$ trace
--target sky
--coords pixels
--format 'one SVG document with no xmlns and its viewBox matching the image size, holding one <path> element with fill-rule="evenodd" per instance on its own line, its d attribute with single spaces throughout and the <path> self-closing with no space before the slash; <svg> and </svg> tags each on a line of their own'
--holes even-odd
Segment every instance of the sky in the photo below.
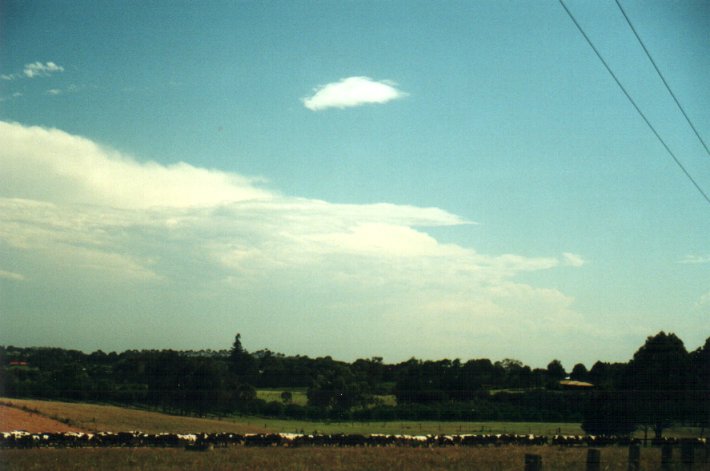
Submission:
<svg viewBox="0 0 710 471">
<path fill-rule="evenodd" d="M 380 356 L 389 362 L 416 359 L 514 358 L 536 367 L 558 358 L 570 370 L 577 362 L 627 361 L 651 334 L 674 331 L 692 351 L 710 336 L 710 206 L 643 121 L 557 1 L 209 1 L 0 1 L 0 344 L 112 351 L 147 348 L 228 349 L 238 331 L 246 348 L 347 360 Z M 710 193 L 710 156 L 685 120 L 613 0 L 564 2 L 669 148 L 705 193 Z M 703 1 L 619 1 L 701 138 L 710 142 L 710 3 Z"/>
</svg>

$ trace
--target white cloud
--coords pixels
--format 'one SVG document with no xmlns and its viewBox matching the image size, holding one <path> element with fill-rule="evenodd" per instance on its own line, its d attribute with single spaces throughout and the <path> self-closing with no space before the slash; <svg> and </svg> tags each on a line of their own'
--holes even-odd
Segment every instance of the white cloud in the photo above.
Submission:
<svg viewBox="0 0 710 471">
<path fill-rule="evenodd" d="M 569 253 L 556 257 L 529 257 L 513 254 L 481 254 L 468 247 L 439 241 L 424 230 L 428 227 L 462 225 L 471 223 L 442 209 L 390 204 L 333 204 L 325 201 L 285 196 L 260 187 L 257 180 L 222 171 L 199 168 L 186 163 L 163 165 L 153 162 L 141 162 L 83 138 L 58 130 L 0 122 L 0 250 L 10 253 L 12 266 L 33 274 L 34 284 L 48 278 L 63 286 L 78 278 L 77 286 L 103 279 L 112 287 L 93 302 L 92 310 L 107 311 L 131 299 L 131 311 L 154 312 L 157 320 L 185 316 L 193 309 L 182 297 L 216 305 L 211 311 L 200 306 L 204 322 L 228 319 L 239 311 L 241 316 L 280 316 L 277 328 L 289 331 L 303 327 L 304 317 L 311 316 L 314 323 L 330 325 L 330 333 L 343 331 L 342 322 L 369 322 L 351 330 L 378 338 L 375 350 L 399 343 L 415 354 L 423 332 L 437 342 L 469 348 L 481 332 L 496 333 L 499 344 L 518 342 L 520 335 L 588 334 L 590 328 L 571 307 L 572 299 L 554 288 L 534 287 L 516 280 L 517 275 L 581 263 L 581 257 Z M 138 295 L 134 286 L 148 287 L 160 286 L 159 294 Z M 130 283 L 131 289 L 121 289 L 121 283 Z"/>
<path fill-rule="evenodd" d="M 356 254 L 381 256 L 386 253 L 388 257 L 404 257 L 437 256 L 449 255 L 460 251 L 456 250 L 455 246 L 447 247 L 438 244 L 436 240 L 426 234 L 407 227 L 397 225 L 380 223 L 363 223 L 350 228 L 349 232 L 343 233 L 331 232 L 310 236 L 310 240 L 316 242 L 319 247 L 326 251 L 348 252 Z"/>
<path fill-rule="evenodd" d="M 0 138 L 4 144 L 1 152 L 3 172 L 0 176 L 0 195 L 34 199 L 113 206 L 118 208 L 177 207 L 205 207 L 232 202 L 272 197 L 270 193 L 256 187 L 250 179 L 233 174 L 194 167 L 185 163 L 164 166 L 152 162 L 140 163 L 131 158 L 106 149 L 87 139 L 67 134 L 59 130 L 25 126 L 0 121 Z"/>
<path fill-rule="evenodd" d="M 33 62 L 35 63 L 26 64 L 23 70 L 24 76 L 28 78 L 45 77 L 58 72 L 63 72 L 64 68 L 52 62 L 40 63 L 42 62 Z"/>
<path fill-rule="evenodd" d="M 710 255 L 686 255 L 683 259 L 679 261 L 679 263 L 688 264 L 703 264 L 710 263 Z"/>
<path fill-rule="evenodd" d="M 30 79 L 40 77 L 47 77 L 53 74 L 63 72 L 64 68 L 51 61 L 43 63 L 38 61 L 37 62 L 26 64 L 21 73 L 4 74 L 0 75 L 0 79 L 9 81 L 24 78 L 28 78 Z"/>
<path fill-rule="evenodd" d="M 15 92 L 10 95 L 8 95 L 0 97 L 0 102 L 6 101 L 18 98 L 24 95 L 20 92 Z"/>
<path fill-rule="evenodd" d="M 14 281 L 23 281 L 26 279 L 24 275 L 0 269 L 0 279 L 6 279 Z"/>
<path fill-rule="evenodd" d="M 577 254 L 566 252 L 562 254 L 564 263 L 569 266 L 575 267 L 579 267 L 583 266 L 586 262 L 583 257 Z"/>
<path fill-rule="evenodd" d="M 62 90 L 61 89 L 53 88 L 54 89 L 49 89 L 45 92 L 49 95 L 56 96 L 56 95 L 60 95 L 62 92 Z"/>
<path fill-rule="evenodd" d="M 304 106 L 313 111 L 318 111 L 330 108 L 341 108 L 354 107 L 366 104 L 382 104 L 406 96 L 404 92 L 397 89 L 396 83 L 389 81 L 376 81 L 368 77 L 355 76 L 342 79 L 338 82 L 330 83 L 316 88 L 313 95 L 303 99 Z"/>
</svg>

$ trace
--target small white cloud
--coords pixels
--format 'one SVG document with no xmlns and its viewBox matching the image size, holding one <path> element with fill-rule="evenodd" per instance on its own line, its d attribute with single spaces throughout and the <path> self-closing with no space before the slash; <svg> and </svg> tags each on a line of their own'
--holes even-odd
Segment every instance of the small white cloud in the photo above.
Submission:
<svg viewBox="0 0 710 471">
<path fill-rule="evenodd" d="M 564 263 L 565 265 L 575 267 L 579 267 L 583 266 L 586 262 L 581 256 L 573 253 L 566 252 L 562 254 Z"/>
<path fill-rule="evenodd" d="M 686 255 L 683 259 L 679 261 L 679 263 L 688 264 L 703 264 L 710 263 L 710 255 Z"/>
<path fill-rule="evenodd" d="M 0 279 L 6 279 L 14 281 L 24 281 L 26 277 L 20 274 L 0 269 Z"/>
<path fill-rule="evenodd" d="M 64 68 L 52 62 L 40 63 L 42 62 L 35 62 L 30 64 L 26 64 L 23 71 L 24 76 L 28 78 L 32 78 L 51 75 L 52 73 L 63 72 Z"/>
<path fill-rule="evenodd" d="M 55 73 L 61 72 L 65 71 L 63 67 L 51 61 L 44 63 L 38 61 L 36 62 L 25 65 L 21 73 L 4 74 L 0 75 L 0 79 L 9 81 L 24 78 L 28 78 L 30 79 L 38 77 L 47 77 Z"/>
<path fill-rule="evenodd" d="M 56 96 L 62 94 L 62 90 L 60 89 L 54 88 L 46 91 L 47 94 L 49 95 Z"/>
<path fill-rule="evenodd" d="M 8 101 L 23 96 L 23 94 L 19 92 L 18 92 L 13 93 L 13 94 L 0 97 L 0 102 Z"/>
<path fill-rule="evenodd" d="M 390 81 L 376 81 L 368 77 L 357 76 L 342 79 L 338 82 L 330 83 L 316 88 L 313 96 L 302 99 L 305 107 L 313 111 L 318 111 L 330 108 L 344 108 L 376 103 L 381 104 L 406 96 L 407 94 L 397 89 L 395 83 Z"/>
</svg>

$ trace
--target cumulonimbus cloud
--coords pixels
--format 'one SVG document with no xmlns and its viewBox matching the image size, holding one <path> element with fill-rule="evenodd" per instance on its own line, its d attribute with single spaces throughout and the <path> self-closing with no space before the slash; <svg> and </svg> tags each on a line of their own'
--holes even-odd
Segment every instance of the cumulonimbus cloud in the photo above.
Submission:
<svg viewBox="0 0 710 471">
<path fill-rule="evenodd" d="M 25 198 L 63 202 L 99 204 L 119 208 L 178 207 L 207 207 L 237 201 L 272 197 L 271 193 L 257 187 L 252 180 L 235 174 L 195 167 L 186 163 L 180 163 L 169 166 L 160 165 L 153 162 L 141 163 L 132 158 L 104 148 L 88 139 L 66 133 L 60 130 L 0 122 L 0 138 L 4 145 L 0 153 L 0 183 L 4 188 L 0 193 Z"/>
<path fill-rule="evenodd" d="M 71 288 L 70 279 L 108 280 L 113 289 L 93 301 L 92 310 L 109 312 L 124 299 L 131 299 L 137 310 L 160 310 L 152 293 L 140 298 L 134 288 L 160 284 L 160 299 L 170 300 L 180 311 L 182 296 L 212 300 L 223 307 L 209 313 L 217 320 L 237 311 L 268 315 L 275 309 L 268 300 L 289 299 L 297 292 L 302 302 L 279 305 L 280 327 L 293 331 L 297 319 L 312 315 L 320 322 L 357 322 L 359 314 L 381 319 L 363 329 L 380 337 L 378 347 L 404 342 L 419 345 L 422 331 L 430 332 L 433 343 L 459 342 L 467 350 L 473 337 L 483 332 L 496 335 L 496 344 L 538 331 L 589 332 L 584 320 L 571 309 L 572 299 L 555 289 L 534 287 L 515 279 L 520 274 L 582 264 L 579 256 L 533 257 L 511 254 L 482 254 L 469 247 L 438 241 L 425 228 L 470 224 L 466 220 L 443 209 L 383 203 L 367 204 L 336 204 L 320 200 L 283 195 L 260 186 L 260 180 L 183 163 L 168 165 L 141 161 L 64 131 L 0 121 L 0 255 L 14 271 L 0 271 L 0 281 L 23 281 L 12 286 L 38 285 L 44 279 Z M 14 313 L 18 326 L 25 326 L 20 309 Z"/>
<path fill-rule="evenodd" d="M 302 99 L 305 107 L 313 111 L 319 111 L 331 108 L 343 108 L 354 107 L 369 104 L 382 104 L 408 95 L 399 90 L 396 83 L 386 80 L 378 81 L 362 76 L 355 76 L 341 79 L 337 82 L 330 83 L 316 88 L 313 95 Z"/>
</svg>

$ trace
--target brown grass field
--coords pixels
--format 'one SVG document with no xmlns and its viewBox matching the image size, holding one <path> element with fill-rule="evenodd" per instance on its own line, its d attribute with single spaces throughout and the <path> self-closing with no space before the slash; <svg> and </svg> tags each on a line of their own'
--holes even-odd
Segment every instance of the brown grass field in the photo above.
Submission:
<svg viewBox="0 0 710 471">
<path fill-rule="evenodd" d="M 0 405 L 0 431 L 22 430 L 33 433 L 46 432 L 82 432 L 80 428 L 71 426 L 45 416 L 11 407 Z"/>
<path fill-rule="evenodd" d="M 136 430 L 148 433 L 159 433 L 163 432 L 180 433 L 192 431 L 199 432 L 259 433 L 269 431 L 260 424 L 250 421 L 223 420 L 176 416 L 143 410 L 113 406 L 78 403 L 0 398 L 0 403 L 11 404 L 16 407 L 21 407 L 38 412 L 43 416 L 64 421 L 76 429 L 87 431 L 125 431 Z M 5 416 L 1 416 L 0 431 L 23 430 L 22 424 L 5 422 Z M 41 430 L 47 432 L 62 430 Z"/>
<path fill-rule="evenodd" d="M 533 453 L 542 456 L 544 470 L 576 471 L 585 469 L 586 449 L 578 448 L 505 446 L 496 448 L 238 448 L 218 449 L 202 453 L 173 449 L 67 449 L 3 450 L 0 454 L 0 469 L 7 470 L 142 470 L 266 470 L 325 470 L 342 471 L 349 470 L 488 470 L 511 471 L 524 469 L 524 454 Z M 601 470 L 627 470 L 627 449 L 613 447 L 602 449 Z M 656 449 L 642 449 L 641 470 L 659 470 L 660 452 Z M 697 466 L 693 470 L 708 469 Z"/>
</svg>

